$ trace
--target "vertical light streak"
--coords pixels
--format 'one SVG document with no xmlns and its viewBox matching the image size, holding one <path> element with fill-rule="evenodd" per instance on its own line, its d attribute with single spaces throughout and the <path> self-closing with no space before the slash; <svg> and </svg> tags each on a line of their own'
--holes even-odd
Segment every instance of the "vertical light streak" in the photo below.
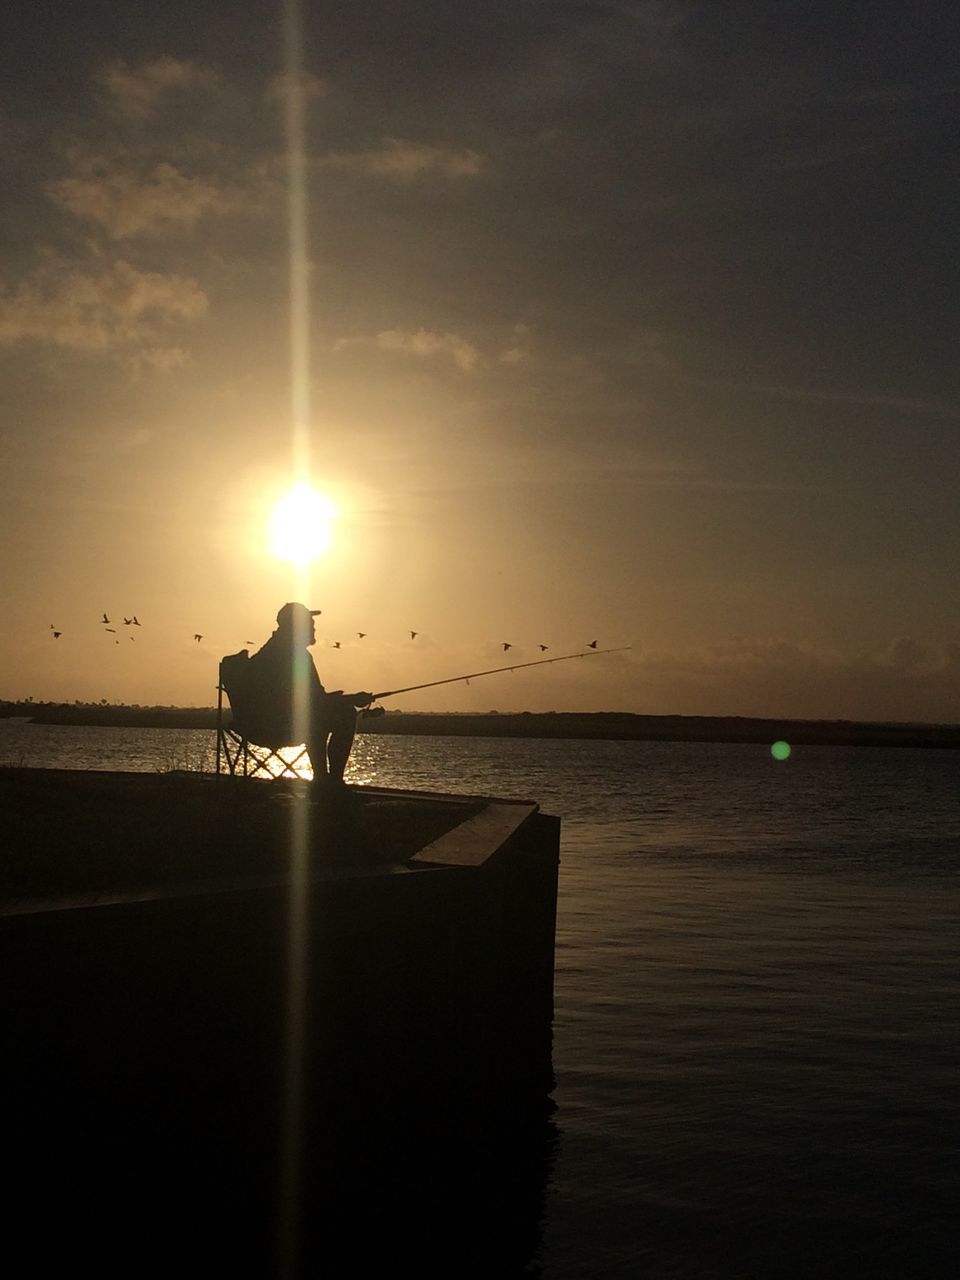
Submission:
<svg viewBox="0 0 960 1280">
<path fill-rule="evenodd" d="M 284 1063 L 282 1078 L 278 1236 L 279 1274 L 285 1278 L 300 1274 L 303 1149 L 305 1021 L 308 1004 L 309 848 L 309 803 L 306 796 L 297 795 L 291 813 Z M 308 482 L 310 473 L 310 334 L 307 181 L 303 72 L 303 18 L 301 0 L 285 0 L 283 37 L 285 81 L 284 97 L 288 188 L 289 284 L 290 307 L 289 322 L 291 397 L 291 463 L 295 483 Z M 297 741 L 309 742 L 309 690 L 303 681 L 293 680 L 292 720 Z M 310 604 L 310 578 L 308 566 L 296 567 L 292 598 Z"/>
</svg>

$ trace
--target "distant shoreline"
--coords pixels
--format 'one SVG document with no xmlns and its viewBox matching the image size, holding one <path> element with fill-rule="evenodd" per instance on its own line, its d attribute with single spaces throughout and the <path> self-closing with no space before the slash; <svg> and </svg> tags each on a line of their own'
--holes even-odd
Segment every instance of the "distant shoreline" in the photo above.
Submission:
<svg viewBox="0 0 960 1280">
<path fill-rule="evenodd" d="M 463 736 L 697 742 L 764 743 L 784 740 L 793 745 L 874 746 L 960 748 L 960 725 L 736 717 L 648 715 L 625 713 L 438 713 L 392 712 L 380 716 L 360 718 L 360 732 L 395 735 Z M 216 708 L 146 707 L 12 703 L 0 703 L 0 719 L 29 718 L 32 723 L 89 727 L 211 729 L 216 727 Z"/>
</svg>

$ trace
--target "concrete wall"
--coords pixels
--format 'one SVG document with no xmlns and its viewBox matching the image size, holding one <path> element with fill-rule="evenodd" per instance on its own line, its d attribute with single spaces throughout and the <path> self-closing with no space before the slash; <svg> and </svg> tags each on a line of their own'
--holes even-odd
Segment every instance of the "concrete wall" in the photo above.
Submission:
<svg viewBox="0 0 960 1280">
<path fill-rule="evenodd" d="M 292 896 L 288 883 L 250 889 L 241 884 L 119 902 L 43 909 L 0 917 L 0 959 L 5 977 L 0 1013 L 5 1043 L 0 1074 L 7 1117 L 6 1149 L 20 1175 L 20 1214 L 38 1222 L 69 1221 L 83 1233 L 105 1208 L 116 1232 L 137 1224 L 154 1235 L 164 1221 L 175 1238 L 212 1238 L 210 1216 L 246 1214 L 247 1249 L 267 1251 L 277 1215 L 264 1209 L 284 1194 L 283 1139 L 293 1115 L 302 1156 L 300 1195 L 336 1179 L 336 1167 L 392 1167 L 410 1144 L 478 1133 L 503 1117 L 542 1117 L 552 1084 L 551 1033 L 559 822 L 530 808 L 526 818 L 484 859 L 457 866 L 457 848 L 433 851 L 446 861 L 333 876 L 313 882 L 305 891 L 306 948 L 301 967 L 290 960 Z M 291 1059 L 291 1008 L 300 1008 L 303 1034 Z M 291 993 L 291 966 L 303 979 L 299 998 Z M 303 1081 L 302 1106 L 291 1105 L 296 1079 Z"/>
</svg>

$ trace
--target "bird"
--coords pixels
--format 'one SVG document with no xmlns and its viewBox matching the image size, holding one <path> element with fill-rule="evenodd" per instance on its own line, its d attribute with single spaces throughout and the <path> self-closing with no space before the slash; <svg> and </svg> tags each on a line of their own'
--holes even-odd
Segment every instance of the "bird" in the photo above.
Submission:
<svg viewBox="0 0 960 1280">
<path fill-rule="evenodd" d="M 503 641 L 502 646 L 504 652 L 508 651 L 512 646 L 510 643 L 504 642 Z"/>
<path fill-rule="evenodd" d="M 123 620 L 123 624 L 126 626 L 130 626 L 132 623 L 132 619 L 124 617 Z"/>
<path fill-rule="evenodd" d="M 359 632 L 356 633 L 359 639 L 364 639 L 367 633 Z"/>
<path fill-rule="evenodd" d="M 116 634 L 115 628 L 109 627 L 105 627 L 105 631 L 115 634 Z"/>
<path fill-rule="evenodd" d="M 110 620 L 105 612 L 104 612 L 102 616 L 102 620 L 103 624 L 109 624 Z"/>
<path fill-rule="evenodd" d="M 53 638 L 56 639 L 60 638 L 62 634 L 62 632 L 55 630 L 53 630 Z"/>
<path fill-rule="evenodd" d="M 135 614 L 132 619 L 133 625 L 141 626 L 142 625 Z"/>
<path fill-rule="evenodd" d="M 193 639 L 199 644 L 203 637 L 200 633 L 194 633 Z"/>
<path fill-rule="evenodd" d="M 416 631 L 411 630 L 409 634 L 411 639 L 415 639 L 419 633 Z"/>
<path fill-rule="evenodd" d="M 544 644 L 539 644 L 539 648 L 541 652 L 544 652 L 548 650 L 548 646 Z"/>
<path fill-rule="evenodd" d="M 596 649 L 597 645 L 597 640 L 592 640 L 594 641 L 589 642 L 587 647 L 592 649 Z"/>
<path fill-rule="evenodd" d="M 251 645 L 251 647 L 254 643 L 254 641 L 250 640 L 245 640 L 244 643 L 246 645 Z"/>
<path fill-rule="evenodd" d="M 342 648 L 341 647 L 341 642 L 339 641 L 334 641 L 332 647 L 336 649 Z"/>
</svg>

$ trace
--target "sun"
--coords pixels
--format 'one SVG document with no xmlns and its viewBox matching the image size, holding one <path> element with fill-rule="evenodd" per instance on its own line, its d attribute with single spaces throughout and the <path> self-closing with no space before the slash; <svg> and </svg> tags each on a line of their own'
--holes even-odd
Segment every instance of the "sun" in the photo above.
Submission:
<svg viewBox="0 0 960 1280">
<path fill-rule="evenodd" d="M 303 566 L 326 554 L 333 544 L 333 525 L 338 513 L 330 500 L 305 483 L 301 483 L 288 490 L 274 505 L 270 518 L 270 550 L 275 557 Z"/>
</svg>

